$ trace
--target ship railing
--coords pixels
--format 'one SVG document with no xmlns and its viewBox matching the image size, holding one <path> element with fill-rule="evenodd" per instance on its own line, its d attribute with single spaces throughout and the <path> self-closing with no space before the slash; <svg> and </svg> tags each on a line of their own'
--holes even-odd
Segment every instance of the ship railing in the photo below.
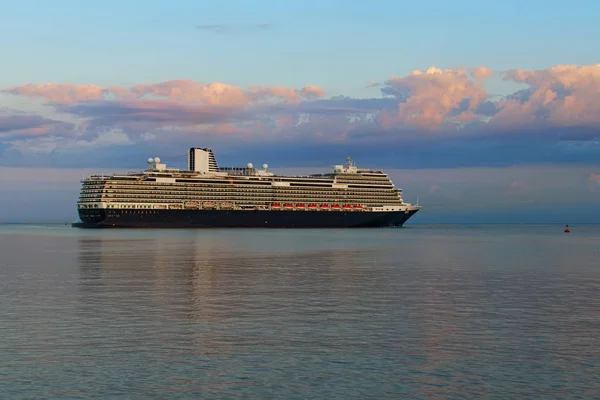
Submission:
<svg viewBox="0 0 600 400">
<path fill-rule="evenodd" d="M 219 167 L 217 172 L 224 172 L 230 174 L 228 175 L 241 176 L 252 176 L 257 175 L 257 171 L 256 168 L 234 167 Z"/>
</svg>

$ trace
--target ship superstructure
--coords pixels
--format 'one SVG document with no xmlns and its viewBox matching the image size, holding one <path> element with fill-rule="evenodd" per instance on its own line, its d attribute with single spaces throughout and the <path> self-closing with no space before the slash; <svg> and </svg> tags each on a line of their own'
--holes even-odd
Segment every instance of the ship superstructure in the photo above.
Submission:
<svg viewBox="0 0 600 400">
<path fill-rule="evenodd" d="M 359 169 L 351 159 L 347 159 L 346 165 L 335 165 L 331 173 L 297 176 L 277 175 L 269 172 L 266 164 L 257 170 L 251 163 L 241 168 L 219 168 L 213 150 L 206 148 L 190 148 L 188 155 L 188 170 L 169 169 L 158 157 L 148 159 L 148 168 L 143 172 L 102 176 L 92 176 L 83 180 L 78 206 L 81 222 L 73 225 L 84 227 L 347 227 L 400 226 L 421 208 L 402 201 L 402 190 L 395 187 L 388 175 L 379 170 Z"/>
</svg>

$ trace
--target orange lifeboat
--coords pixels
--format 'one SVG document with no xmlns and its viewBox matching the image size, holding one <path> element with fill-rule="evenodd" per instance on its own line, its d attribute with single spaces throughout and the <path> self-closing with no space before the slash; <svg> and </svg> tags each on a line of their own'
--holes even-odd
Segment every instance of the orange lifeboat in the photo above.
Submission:
<svg viewBox="0 0 600 400">
<path fill-rule="evenodd" d="M 351 209 L 353 208 L 352 205 L 345 205 L 344 204 L 343 209 Z"/>
<path fill-rule="evenodd" d="M 355 205 L 354 208 L 357 209 L 363 209 L 362 205 Z"/>
<path fill-rule="evenodd" d="M 286 209 L 293 209 L 294 205 L 293 207 L 293 204 L 289 203 L 285 203 L 283 207 Z"/>
<path fill-rule="evenodd" d="M 301 203 L 297 203 L 299 204 L 296 204 L 296 208 L 300 209 L 304 209 L 307 207 L 303 204 Z"/>
<path fill-rule="evenodd" d="M 341 208 L 340 205 L 335 204 L 330 207 L 333 209 L 339 210 Z"/>
<path fill-rule="evenodd" d="M 282 206 L 278 203 L 272 203 L 271 206 L 271 208 L 278 209 L 282 208 L 280 207 Z"/>
<path fill-rule="evenodd" d="M 315 204 L 309 204 L 308 207 L 308 209 L 315 210 L 313 209 L 317 209 L 317 205 Z"/>
<path fill-rule="evenodd" d="M 325 204 L 323 204 L 319 206 L 321 207 L 319 208 L 324 209 L 329 209 L 329 205 Z"/>
</svg>

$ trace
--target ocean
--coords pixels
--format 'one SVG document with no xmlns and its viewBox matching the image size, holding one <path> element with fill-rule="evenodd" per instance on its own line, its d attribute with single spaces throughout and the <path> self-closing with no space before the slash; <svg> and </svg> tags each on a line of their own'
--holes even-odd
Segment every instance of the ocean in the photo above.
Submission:
<svg viewBox="0 0 600 400">
<path fill-rule="evenodd" d="M 409 225 L 401 229 L 295 230 L 274 229 L 140 230 L 80 230 L 62 225 L 0 225 L 0 399 L 124 398 L 131 399 L 339 399 L 590 398 L 600 396 L 600 226 L 576 226 L 566 235 L 561 225 Z"/>
</svg>

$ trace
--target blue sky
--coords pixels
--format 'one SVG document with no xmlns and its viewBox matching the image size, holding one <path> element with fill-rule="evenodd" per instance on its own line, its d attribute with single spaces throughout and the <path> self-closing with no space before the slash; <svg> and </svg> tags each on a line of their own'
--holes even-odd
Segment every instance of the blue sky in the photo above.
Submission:
<svg viewBox="0 0 600 400">
<path fill-rule="evenodd" d="M 0 44 L 4 51 L 3 59 L 12 61 L 3 64 L 0 85 L 9 86 L 29 82 L 95 83 L 100 85 L 156 82 L 183 77 L 203 81 L 219 81 L 237 85 L 282 85 L 294 87 L 311 83 L 337 94 L 366 94 L 362 88 L 367 81 L 407 74 L 417 68 L 485 65 L 495 69 L 541 69 L 557 64 L 589 64 L 598 62 L 600 29 L 596 17 L 600 12 L 600 3 L 593 1 L 520 1 L 485 2 L 477 1 L 435 1 L 419 2 L 397 1 L 352 2 L 342 1 L 226 1 L 218 2 L 196 1 L 119 1 L 87 2 L 58 0 L 49 2 L 37 1 L 6 2 L 0 15 Z M 214 34 L 196 29 L 198 25 L 217 24 L 245 27 L 262 23 L 271 24 L 273 28 L 260 32 L 239 31 L 228 34 Z"/>
<path fill-rule="evenodd" d="M 470 188 L 473 171 L 492 167 L 499 180 L 516 187 L 534 184 L 513 180 L 513 168 L 570 171 L 565 177 L 581 185 L 573 190 L 590 205 L 596 200 L 600 168 L 600 31 L 600 3 L 593 1 L 504 1 L 500 2 L 444 1 L 411 2 L 393 1 L 352 2 L 340 1 L 234 1 L 212 2 L 190 1 L 6 2 L 0 14 L 0 46 L 4 52 L 0 66 L 0 167 L 18 167 L 17 174 L 38 169 L 56 168 L 67 176 L 82 168 L 137 168 L 149 156 L 158 156 L 182 168 L 187 146 L 212 146 L 223 164 L 267 163 L 278 168 L 325 168 L 349 154 L 363 165 L 400 170 L 437 170 L 440 178 L 426 173 L 422 186 L 410 184 L 426 203 L 459 204 L 465 198 L 429 188 L 450 180 L 457 188 Z M 551 186 L 524 193 L 535 205 L 554 193 Z M 10 202 L 25 194 L 17 185 L 13 187 Z M 498 206 L 488 214 L 506 220 Z M 540 207 L 521 205 L 526 210 L 539 214 Z M 481 200 L 491 190 L 481 183 Z M 441 208 L 432 215 L 442 221 L 444 212 Z M 478 196 L 476 188 L 468 190 L 470 200 Z M 559 196 L 569 196 L 557 182 Z M 506 194 L 507 205 L 515 199 Z"/>
</svg>

